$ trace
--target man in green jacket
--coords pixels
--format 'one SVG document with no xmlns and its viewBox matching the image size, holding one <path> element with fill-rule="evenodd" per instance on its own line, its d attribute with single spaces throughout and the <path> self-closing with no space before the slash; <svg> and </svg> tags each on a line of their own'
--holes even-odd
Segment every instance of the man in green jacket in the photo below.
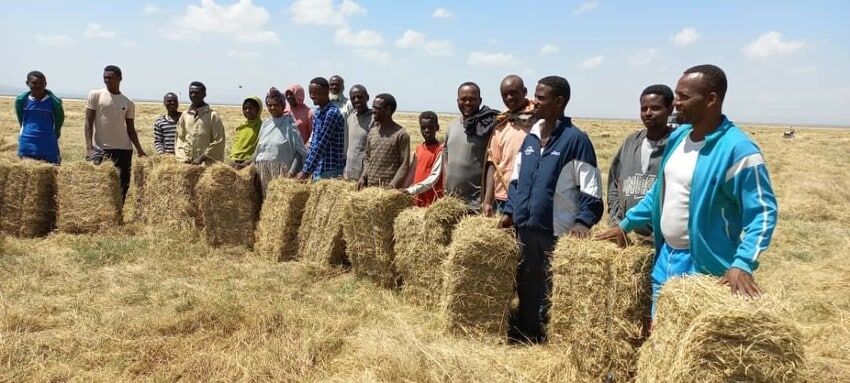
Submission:
<svg viewBox="0 0 850 383">
<path fill-rule="evenodd" d="M 22 93 L 15 99 L 15 107 L 17 120 L 21 128 L 17 155 L 21 158 L 28 158 L 52 163 L 58 165 L 61 161 L 58 143 L 64 121 L 64 112 L 61 100 L 46 88 L 47 83 L 45 75 L 39 71 L 32 71 L 27 74 L 26 84 L 30 90 Z"/>
</svg>

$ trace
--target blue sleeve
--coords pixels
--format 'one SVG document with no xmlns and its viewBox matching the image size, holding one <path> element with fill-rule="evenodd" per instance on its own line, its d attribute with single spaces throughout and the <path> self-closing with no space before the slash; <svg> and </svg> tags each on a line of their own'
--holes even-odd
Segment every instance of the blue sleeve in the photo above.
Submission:
<svg viewBox="0 0 850 383">
<path fill-rule="evenodd" d="M 312 173 L 318 165 L 318 161 L 328 144 L 328 134 L 330 122 L 330 116 L 326 113 L 325 118 L 320 120 L 321 111 L 314 113 L 313 122 L 313 132 L 311 138 L 312 139 L 306 159 L 302 171 L 305 173 Z"/>
<path fill-rule="evenodd" d="M 742 215 L 742 225 L 743 233 L 731 266 L 751 273 L 758 268 L 758 258 L 761 253 L 766 250 L 771 240 L 778 216 L 777 202 L 771 184 L 766 166 L 760 153 L 756 153 L 739 161 L 736 167 L 728 171 L 725 186 L 736 198 Z"/>
<path fill-rule="evenodd" d="M 633 230 L 651 225 L 653 203 L 658 192 L 657 190 L 660 186 L 659 178 L 658 177 L 653 185 L 641 201 L 630 209 L 626 211 L 624 219 L 620 222 L 620 226 L 624 231 L 628 232 Z"/>
<path fill-rule="evenodd" d="M 594 148 L 589 138 L 586 134 L 582 133 L 577 143 L 575 157 L 578 165 L 574 167 L 575 174 L 574 179 L 578 181 L 577 185 L 579 192 L 578 211 L 574 221 L 581 223 L 590 228 L 601 220 L 604 209 L 604 203 L 602 199 L 602 178 L 597 165 L 597 160 Z"/>
</svg>

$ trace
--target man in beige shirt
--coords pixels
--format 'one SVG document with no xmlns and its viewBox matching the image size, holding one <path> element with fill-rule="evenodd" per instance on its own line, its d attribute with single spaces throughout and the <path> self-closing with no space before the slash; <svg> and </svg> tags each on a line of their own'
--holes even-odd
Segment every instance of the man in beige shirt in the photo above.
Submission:
<svg viewBox="0 0 850 383">
<path fill-rule="evenodd" d="M 135 147 L 139 157 L 146 156 L 139 142 L 134 123 L 135 108 L 133 102 L 120 92 L 120 83 L 122 79 L 122 73 L 120 68 L 112 64 L 104 68 L 103 77 L 105 88 L 93 90 L 89 93 L 85 105 L 86 112 L 85 121 L 86 160 L 99 164 L 105 159 L 111 160 L 118 169 L 121 183 L 123 200 L 126 196 L 130 184 L 133 148 Z"/>
<path fill-rule="evenodd" d="M 177 130 L 175 140 L 175 156 L 178 161 L 197 165 L 204 164 L 208 165 L 218 161 L 224 161 L 225 134 L 223 123 L 216 111 L 212 110 L 205 101 L 206 93 L 206 88 L 203 83 L 195 81 L 190 84 L 189 91 L 189 97 L 192 103 L 187 112 L 182 114 L 177 124 Z"/>
</svg>

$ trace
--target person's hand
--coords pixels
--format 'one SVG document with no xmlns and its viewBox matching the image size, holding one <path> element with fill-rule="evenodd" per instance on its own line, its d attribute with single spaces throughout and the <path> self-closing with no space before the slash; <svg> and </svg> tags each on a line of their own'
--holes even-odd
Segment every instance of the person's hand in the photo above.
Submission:
<svg viewBox="0 0 850 383">
<path fill-rule="evenodd" d="M 589 239 L 591 234 L 588 227 L 581 223 L 576 223 L 571 227 L 569 235 L 572 237 L 580 239 Z"/>
<path fill-rule="evenodd" d="M 492 204 L 484 203 L 482 207 L 482 212 L 485 217 L 492 217 L 494 214 Z"/>
<path fill-rule="evenodd" d="M 409 196 L 412 194 L 406 189 L 408 188 L 403 188 L 399 189 L 400 192 L 405 195 Z"/>
<path fill-rule="evenodd" d="M 139 148 L 137 156 L 140 157 L 147 157 L 147 155 L 145 151 Z"/>
<path fill-rule="evenodd" d="M 303 171 L 301 171 L 296 174 L 295 179 L 302 182 L 306 181 L 307 176 L 306 175 Z"/>
<path fill-rule="evenodd" d="M 206 157 L 205 155 L 201 155 L 194 159 L 191 163 L 193 165 L 199 165 L 203 164 Z"/>
<path fill-rule="evenodd" d="M 504 229 L 508 229 L 512 227 L 513 223 L 512 216 L 507 214 L 503 214 L 500 219 L 499 222 L 499 227 L 503 228 Z"/>
<path fill-rule="evenodd" d="M 731 293 L 734 295 L 740 295 L 748 299 L 757 299 L 761 297 L 761 292 L 756 284 L 751 274 L 741 269 L 734 267 L 727 270 L 724 276 L 720 279 L 718 283 L 723 285 L 727 285 L 731 287 Z"/>
<path fill-rule="evenodd" d="M 357 181 L 356 186 L 356 190 L 358 191 L 362 189 L 367 185 L 367 181 L 362 177 Z"/>
<path fill-rule="evenodd" d="M 86 149 L 86 153 L 85 158 L 87 160 L 91 160 L 95 153 L 95 151 L 93 147 L 90 147 Z"/>
<path fill-rule="evenodd" d="M 628 243 L 628 239 L 625 232 L 618 226 L 614 226 L 598 234 L 594 238 L 594 240 L 607 241 L 614 243 L 620 248 L 624 248 Z"/>
</svg>

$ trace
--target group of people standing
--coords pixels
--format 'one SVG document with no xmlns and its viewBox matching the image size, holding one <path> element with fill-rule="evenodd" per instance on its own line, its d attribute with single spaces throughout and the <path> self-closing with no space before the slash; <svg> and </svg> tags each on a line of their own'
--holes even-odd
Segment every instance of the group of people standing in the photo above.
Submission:
<svg viewBox="0 0 850 383">
<path fill-rule="evenodd" d="M 341 177 L 356 182 L 358 188 L 376 186 L 396 189 L 413 196 L 417 206 L 426 206 L 447 194 L 464 200 L 472 212 L 499 217 L 500 227 L 515 228 L 522 252 L 517 275 L 518 308 L 509 338 L 518 342 L 545 342 L 551 286 L 550 257 L 559 236 L 591 237 L 590 229 L 601 220 L 604 208 L 601 178 L 592 141 L 564 112 L 572 94 L 568 80 L 552 75 L 539 79 L 530 97 L 522 78 L 510 74 L 499 85 L 504 108 L 501 112 L 483 105 L 480 86 L 472 82 L 461 83 L 456 92 L 460 116 L 449 124 L 442 144 L 436 137 L 441 125 L 435 112 L 422 112 L 417 120 L 424 141 L 411 152 L 409 133 L 393 119 L 398 103 L 393 95 L 383 92 L 372 99 L 364 85 L 353 85 L 346 98 L 344 80 L 339 76 L 312 78 L 307 91 L 316 109 L 306 107 L 303 87 L 292 84 L 282 92 L 272 86 L 264 98 L 248 97 L 241 103 L 245 122 L 237 127 L 229 161 L 237 169 L 253 163 L 264 189 L 272 178 L 289 177 L 304 181 Z M 645 128 L 630 135 L 618 150 L 609 170 L 607 200 L 610 228 L 594 237 L 626 246 L 628 231 L 635 231 L 655 246 L 655 266 L 652 272 L 653 304 L 664 281 L 676 276 L 699 273 L 717 275 L 734 293 L 756 298 L 760 293 L 752 274 L 770 241 L 777 219 L 777 206 L 762 154 L 752 140 L 721 113 L 727 86 L 725 73 L 714 65 L 700 65 L 685 70 L 674 91 L 665 85 L 650 85 L 639 96 L 640 117 Z M 163 99 L 166 112 L 154 122 L 154 144 L 157 154 L 174 154 L 178 161 L 201 165 L 224 160 L 224 127 L 220 116 L 205 102 L 206 86 L 196 81 L 189 85 L 190 107 L 181 114 L 176 94 L 168 92 Z M 103 75 L 105 88 L 92 91 L 86 102 L 86 158 L 91 161 L 112 160 L 119 169 L 125 195 L 129 182 L 133 148 L 144 157 L 134 128 L 134 104 L 120 92 L 121 70 L 107 65 Z M 16 110 L 21 129 L 18 155 L 59 164 L 58 140 L 63 120 L 61 101 L 47 89 L 45 76 L 31 71 L 26 78 L 30 90 L 16 99 Z M 675 110 L 675 125 L 667 124 Z M 270 117 L 262 120 L 264 106 Z"/>
</svg>

